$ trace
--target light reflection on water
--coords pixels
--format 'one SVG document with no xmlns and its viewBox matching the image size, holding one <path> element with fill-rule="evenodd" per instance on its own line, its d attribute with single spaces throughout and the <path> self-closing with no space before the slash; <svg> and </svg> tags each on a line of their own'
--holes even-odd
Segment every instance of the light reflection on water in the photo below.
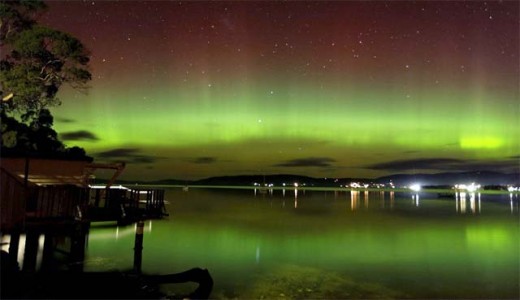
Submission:
<svg viewBox="0 0 520 300">
<path fill-rule="evenodd" d="M 133 224 L 128 226 L 117 226 L 115 222 L 113 222 L 114 226 L 100 226 L 103 228 L 100 228 L 99 224 L 93 223 L 91 230 L 89 234 L 89 241 L 101 240 L 108 239 L 113 239 L 117 240 L 123 238 L 134 237 L 137 229 L 137 224 Z M 145 223 L 144 232 L 149 234 L 152 230 L 152 226 L 153 220 L 146 220 Z"/>
<path fill-rule="evenodd" d="M 214 190 L 193 188 L 186 192 L 173 189 L 167 191 L 169 218 L 164 220 L 147 221 L 144 240 L 143 272 L 163 274 L 182 271 L 196 266 L 208 268 L 215 281 L 213 298 L 240 298 L 281 297 L 268 291 L 283 291 L 284 296 L 300 298 L 374 298 L 380 297 L 445 298 L 518 298 L 519 239 L 518 198 L 506 195 L 501 197 L 476 194 L 458 194 L 448 199 L 426 194 L 363 191 L 321 192 L 291 189 L 262 193 L 250 190 Z M 110 228 L 92 228 L 87 251 L 86 270 L 103 270 L 103 264 L 89 262 L 110 261 L 110 268 L 129 269 L 132 265 L 134 226 Z M 344 294 L 351 290 L 362 291 L 361 294 Z M 294 201 L 294 205 L 285 205 L 286 201 Z"/>
<path fill-rule="evenodd" d="M 462 214 L 467 213 L 467 203 L 469 202 L 470 209 L 469 212 L 473 214 L 479 214 L 481 211 L 481 193 L 469 192 L 471 193 L 461 192 L 455 192 L 455 207 L 456 211 Z"/>
</svg>

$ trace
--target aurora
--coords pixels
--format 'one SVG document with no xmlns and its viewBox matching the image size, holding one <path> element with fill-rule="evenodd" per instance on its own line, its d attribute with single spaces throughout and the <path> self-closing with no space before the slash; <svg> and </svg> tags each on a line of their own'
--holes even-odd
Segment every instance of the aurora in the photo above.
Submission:
<svg viewBox="0 0 520 300">
<path fill-rule="evenodd" d="M 452 171 L 470 170 L 475 167 L 506 172 L 517 171 L 520 152 L 519 57 L 519 6 L 513 2 L 246 2 L 95 1 L 87 2 L 52 1 L 46 14 L 41 17 L 41 22 L 77 36 L 91 52 L 93 81 L 87 95 L 71 89 L 60 91 L 61 106 L 54 108 L 55 127 L 67 144 L 79 145 L 98 161 L 128 161 L 124 178 L 146 180 L 166 178 L 194 179 L 220 175 L 289 173 L 321 177 L 375 177 L 389 174 L 396 170 L 373 167 L 398 161 L 426 162 L 452 159 L 460 162 Z M 446 165 L 418 163 L 403 172 L 435 172 L 449 169 Z"/>
</svg>

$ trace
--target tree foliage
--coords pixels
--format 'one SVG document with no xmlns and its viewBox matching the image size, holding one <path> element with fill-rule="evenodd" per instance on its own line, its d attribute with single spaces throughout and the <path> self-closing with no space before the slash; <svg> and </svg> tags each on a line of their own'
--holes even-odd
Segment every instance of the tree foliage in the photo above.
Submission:
<svg viewBox="0 0 520 300">
<path fill-rule="evenodd" d="M 52 129 L 53 118 L 48 108 L 60 104 L 57 94 L 61 86 L 66 83 L 79 90 L 85 90 L 91 75 L 88 69 L 89 53 L 82 43 L 77 39 L 69 34 L 40 25 L 34 20 L 48 7 L 40 0 L 9 0 L 0 2 L 0 88 L 1 104 L 0 109 L 2 137 L 2 156 L 9 155 L 13 153 L 33 153 L 46 156 L 67 155 L 78 158 L 85 157 L 85 151 L 79 147 L 67 148 L 58 138 L 56 131 Z"/>
<path fill-rule="evenodd" d="M 0 3 L 0 34 L 2 38 L 2 58 L 0 62 L 0 81 L 2 96 L 7 101 L 2 101 L 2 108 L 7 114 L 14 113 L 19 114 L 24 122 L 29 122 L 34 118 L 38 118 L 40 110 L 60 104 L 57 93 L 62 84 L 67 83 L 78 89 L 87 89 L 86 83 L 92 78 L 88 69 L 89 53 L 80 41 L 69 34 L 39 25 L 31 18 L 46 6 L 41 1 L 6 1 Z"/>
<path fill-rule="evenodd" d="M 53 122 L 53 117 L 48 109 L 42 109 L 37 117 L 32 120 L 29 125 L 20 122 L 13 118 L 2 113 L 2 122 L 1 126 L 2 134 L 2 156 L 6 157 L 13 156 L 18 156 L 22 154 L 29 154 L 40 157 L 68 159 L 83 159 L 87 157 L 84 149 L 77 147 L 67 148 L 58 138 L 57 132 L 52 128 Z"/>
<path fill-rule="evenodd" d="M 9 0 L 0 2 L 0 45 L 3 45 L 23 30 L 29 28 L 35 24 L 35 19 L 39 13 L 44 11 L 48 8 L 43 1 L 26 1 L 28 0 L 13 1 Z"/>
</svg>

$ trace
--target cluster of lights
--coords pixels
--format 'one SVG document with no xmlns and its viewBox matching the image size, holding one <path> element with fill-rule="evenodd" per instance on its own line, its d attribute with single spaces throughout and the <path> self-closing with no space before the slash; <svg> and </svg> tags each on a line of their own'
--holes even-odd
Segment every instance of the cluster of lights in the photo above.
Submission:
<svg viewBox="0 0 520 300">
<path fill-rule="evenodd" d="M 104 185 L 89 185 L 89 188 L 94 189 L 105 189 L 108 188 Z M 110 189 L 118 189 L 129 190 L 131 189 L 121 185 L 116 186 L 112 185 L 114 186 L 110 186 Z"/>
<path fill-rule="evenodd" d="M 270 188 L 274 187 L 274 184 L 272 183 L 264 183 L 263 186 L 265 187 L 269 187 Z M 253 186 L 256 186 L 261 187 L 262 185 L 262 184 L 255 182 L 254 181 Z M 294 181 L 293 186 L 296 187 L 296 188 L 300 186 L 300 184 Z M 285 187 L 288 185 L 286 183 L 282 183 L 282 186 Z M 304 184 L 303 182 L 302 186 L 306 186 L 305 182 Z"/>
<path fill-rule="evenodd" d="M 350 185 L 351 188 L 362 188 L 366 186 L 366 184 L 362 184 L 357 182 L 351 182 Z"/>
<path fill-rule="evenodd" d="M 373 183 L 351 182 L 343 187 L 346 188 L 359 189 L 378 188 L 376 189 L 387 188 L 395 188 L 395 186 L 391 181 L 386 184 Z M 481 189 L 481 185 L 474 183 L 468 184 L 455 184 L 453 188 L 458 191 L 462 191 L 471 193 Z M 421 191 L 422 187 L 419 183 L 414 183 L 410 185 L 409 184 L 408 189 L 412 191 L 417 192 Z M 252 184 L 256 187 L 262 187 L 262 186 L 271 188 L 274 187 L 274 183 L 265 183 L 263 184 L 255 182 Z M 306 183 L 300 184 L 295 182 L 291 184 L 289 183 L 282 183 L 283 188 L 284 187 L 293 185 L 296 189 L 300 186 L 306 186 Z M 520 192 L 520 187 L 516 186 L 509 185 L 506 189 L 510 192 Z M 120 185 L 121 186 L 111 186 L 111 188 L 120 189 L 129 189 Z M 90 185 L 91 188 L 107 188 L 104 186 L 98 186 Z"/>
<path fill-rule="evenodd" d="M 456 184 L 454 187 L 454 189 L 464 191 L 471 192 L 469 193 L 474 192 L 481 188 L 481 185 L 479 184 L 475 184 L 474 182 L 468 185 L 466 184 Z"/>
<path fill-rule="evenodd" d="M 419 192 L 421 189 L 421 185 L 417 183 L 413 183 L 415 184 L 411 184 L 409 187 L 409 189 L 415 192 Z"/>
<path fill-rule="evenodd" d="M 508 186 L 507 189 L 509 192 L 515 192 L 520 191 L 520 187 Z"/>
<path fill-rule="evenodd" d="M 352 182 L 348 185 L 345 185 L 345 187 L 348 187 L 356 189 L 360 188 L 364 188 L 366 189 L 370 187 L 377 188 L 384 188 L 388 186 L 384 184 L 372 183 L 372 184 L 356 182 Z M 389 182 L 388 187 L 393 188 L 395 188 L 394 184 L 391 182 Z"/>
<path fill-rule="evenodd" d="M 274 185 L 273 183 L 269 183 L 269 184 L 266 183 L 262 184 L 266 187 L 273 187 Z M 255 186 L 260 186 L 258 187 L 263 186 L 259 183 L 256 183 L 256 182 L 252 184 Z"/>
</svg>

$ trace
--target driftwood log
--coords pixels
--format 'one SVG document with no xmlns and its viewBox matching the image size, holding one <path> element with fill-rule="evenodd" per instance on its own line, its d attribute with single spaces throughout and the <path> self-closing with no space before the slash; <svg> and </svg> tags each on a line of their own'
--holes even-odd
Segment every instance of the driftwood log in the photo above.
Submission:
<svg viewBox="0 0 520 300">
<path fill-rule="evenodd" d="M 207 269 L 195 268 L 183 272 L 163 275 L 150 275 L 138 273 L 134 271 L 122 272 L 83 272 L 65 271 L 31 272 L 20 271 L 16 260 L 4 250 L 0 260 L 1 268 L 1 299 L 162 299 L 166 298 L 181 299 L 209 299 L 213 286 L 213 280 Z M 198 287 L 188 295 L 166 295 L 160 291 L 160 284 L 167 284 L 184 283 L 191 282 L 198 283 Z"/>
<path fill-rule="evenodd" d="M 211 293 L 213 286 L 213 280 L 209 273 L 207 269 L 194 268 L 187 271 L 179 273 L 164 275 L 148 275 L 144 277 L 144 280 L 156 285 L 156 284 L 175 283 L 194 282 L 200 285 L 189 295 L 186 296 L 191 299 L 208 299 Z"/>
</svg>

